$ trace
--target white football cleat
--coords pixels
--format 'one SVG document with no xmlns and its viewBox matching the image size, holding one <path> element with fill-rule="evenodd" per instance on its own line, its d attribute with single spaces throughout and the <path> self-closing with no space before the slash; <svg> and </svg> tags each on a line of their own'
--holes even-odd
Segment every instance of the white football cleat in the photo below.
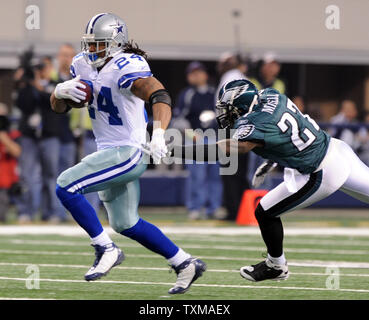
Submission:
<svg viewBox="0 0 369 320">
<path fill-rule="evenodd" d="M 172 266 L 175 271 L 177 275 L 177 279 L 176 284 L 167 292 L 170 294 L 182 294 L 186 292 L 190 287 L 192 283 L 202 276 L 202 273 L 206 271 L 206 265 L 201 259 L 191 257 L 183 262 L 183 263 L 176 267 Z"/>
<path fill-rule="evenodd" d="M 246 279 L 250 281 L 256 282 L 266 280 L 286 280 L 289 276 L 288 268 L 287 264 L 281 265 L 274 264 L 268 259 L 255 265 L 241 267 L 240 272 L 241 276 Z"/>
<path fill-rule="evenodd" d="M 93 281 L 98 279 L 105 275 L 115 266 L 121 264 L 125 257 L 122 251 L 113 243 L 104 246 L 96 245 L 92 245 L 95 249 L 95 254 L 96 258 L 92 267 L 88 271 L 85 275 L 85 281 Z"/>
</svg>

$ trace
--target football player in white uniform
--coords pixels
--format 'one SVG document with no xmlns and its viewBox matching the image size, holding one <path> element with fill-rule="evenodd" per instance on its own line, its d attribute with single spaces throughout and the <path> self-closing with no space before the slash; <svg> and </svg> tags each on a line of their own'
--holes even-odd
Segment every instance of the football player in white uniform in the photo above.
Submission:
<svg viewBox="0 0 369 320">
<path fill-rule="evenodd" d="M 154 127 L 149 149 L 155 163 L 159 163 L 168 151 L 165 143 L 164 134 L 171 118 L 171 99 L 164 87 L 152 74 L 143 51 L 129 41 L 127 27 L 122 19 L 112 13 L 101 13 L 93 17 L 87 24 L 85 34 L 82 39 L 82 52 L 74 58 L 71 67 L 73 79 L 58 85 L 51 97 L 52 109 L 58 113 L 67 112 L 70 108 L 65 99 L 70 99 L 78 103 L 86 98 L 86 93 L 79 89 L 84 87 L 82 80 L 91 87 L 93 93 L 87 107 L 91 118 L 98 151 L 84 158 L 81 162 L 65 171 L 58 177 L 56 192 L 62 204 L 69 210 L 76 221 L 90 236 L 95 251 L 96 259 L 93 265 L 84 276 L 87 281 L 97 280 L 108 273 L 110 269 L 123 261 L 125 255 L 113 242 L 103 228 L 94 209 L 86 200 L 83 194 L 97 191 L 108 213 L 109 223 L 116 232 L 135 240 L 150 250 L 164 256 L 177 274 L 177 282 L 168 292 L 174 294 L 186 292 L 190 286 L 206 269 L 205 262 L 193 257 L 177 246 L 155 226 L 139 217 L 137 210 L 140 196 L 139 177 L 146 169 L 145 156 L 142 152 L 142 146 L 146 141 L 146 133 L 147 117 L 144 106 L 146 100 L 153 109 Z"/>
</svg>

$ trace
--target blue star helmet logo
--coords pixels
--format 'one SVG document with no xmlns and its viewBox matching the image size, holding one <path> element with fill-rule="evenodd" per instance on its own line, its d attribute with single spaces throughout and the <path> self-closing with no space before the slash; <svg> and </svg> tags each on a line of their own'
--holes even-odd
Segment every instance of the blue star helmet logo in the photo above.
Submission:
<svg viewBox="0 0 369 320">
<path fill-rule="evenodd" d="M 117 33 L 122 32 L 123 32 L 123 26 L 125 25 L 119 24 L 121 23 L 117 20 L 116 19 L 116 24 L 111 26 L 115 28 Z"/>
</svg>

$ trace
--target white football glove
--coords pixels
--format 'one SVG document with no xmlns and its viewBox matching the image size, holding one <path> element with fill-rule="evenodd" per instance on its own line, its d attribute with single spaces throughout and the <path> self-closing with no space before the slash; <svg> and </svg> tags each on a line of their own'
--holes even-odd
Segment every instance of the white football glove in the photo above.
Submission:
<svg viewBox="0 0 369 320">
<path fill-rule="evenodd" d="M 58 84 L 55 89 L 54 94 L 57 99 L 70 99 L 78 103 L 85 99 L 87 94 L 83 91 L 78 89 L 78 88 L 82 88 L 83 89 L 87 87 L 79 81 L 80 79 L 80 75 L 78 75 L 78 76 L 70 80 Z"/>
<path fill-rule="evenodd" d="M 252 182 L 252 186 L 255 188 L 259 187 L 264 181 L 267 174 L 273 170 L 277 165 L 277 164 L 270 160 L 266 160 L 268 161 L 264 161 L 256 170 L 253 177 Z"/>
<path fill-rule="evenodd" d="M 165 142 L 164 135 L 165 130 L 161 129 L 162 128 L 158 128 L 153 130 L 151 141 L 149 144 L 149 150 L 155 164 L 159 164 L 161 163 L 161 159 L 167 155 L 168 151 L 168 149 Z"/>
</svg>

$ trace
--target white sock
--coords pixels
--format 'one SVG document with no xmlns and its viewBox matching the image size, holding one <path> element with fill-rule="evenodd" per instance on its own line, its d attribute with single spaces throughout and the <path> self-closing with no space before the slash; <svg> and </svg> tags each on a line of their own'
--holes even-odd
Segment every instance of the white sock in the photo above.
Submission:
<svg viewBox="0 0 369 320">
<path fill-rule="evenodd" d="M 173 257 L 168 259 L 169 264 L 176 267 L 177 266 L 184 262 L 186 260 L 191 257 L 191 255 L 187 253 L 180 248 L 179 249 L 179 250 Z"/>
<path fill-rule="evenodd" d="M 91 238 L 92 244 L 97 245 L 104 246 L 109 244 L 113 242 L 110 238 L 108 234 L 107 234 L 105 230 L 103 230 L 99 235 L 93 238 Z"/>
<path fill-rule="evenodd" d="M 268 259 L 274 264 L 280 265 L 284 265 L 286 262 L 285 256 L 283 252 L 282 255 L 279 257 L 271 257 L 268 253 Z"/>
</svg>

